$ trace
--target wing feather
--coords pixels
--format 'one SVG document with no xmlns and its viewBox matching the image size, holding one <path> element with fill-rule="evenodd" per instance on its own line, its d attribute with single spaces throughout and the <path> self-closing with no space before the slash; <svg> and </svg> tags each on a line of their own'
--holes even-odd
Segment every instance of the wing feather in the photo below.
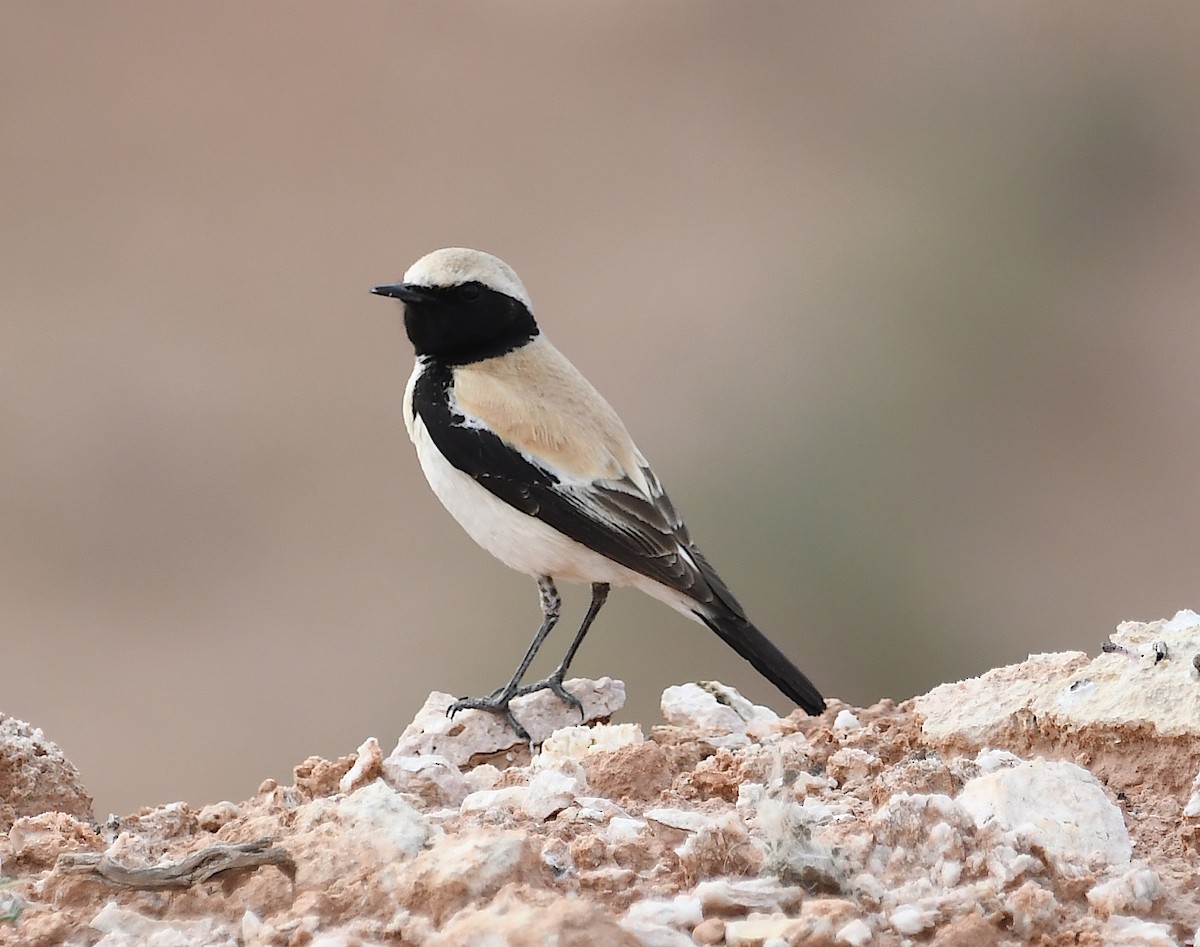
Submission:
<svg viewBox="0 0 1200 947">
<path fill-rule="evenodd" d="M 538 403 L 538 429 L 554 431 L 555 458 L 605 455 L 610 460 L 602 466 L 614 475 L 586 478 L 578 475 L 583 471 L 554 469 L 520 444 L 522 427 L 511 410 L 502 425 L 466 412 L 456 396 L 453 370 L 430 362 L 415 383 L 411 409 L 419 413 L 434 443 L 448 461 L 498 498 L 634 572 L 654 579 L 696 601 L 698 605 L 722 607 L 743 618 L 742 609 L 695 544 L 657 477 L 620 426 L 613 432 L 606 413 L 576 425 L 554 411 L 555 399 L 542 398 Z M 597 435 L 616 433 L 616 442 L 595 444 Z M 489 385 L 492 406 L 498 403 L 494 377 Z M 627 469 L 615 461 L 623 455 L 632 461 Z M 497 429 L 507 432 L 513 440 L 497 435 Z M 596 393 L 604 409 L 611 410 Z"/>
</svg>

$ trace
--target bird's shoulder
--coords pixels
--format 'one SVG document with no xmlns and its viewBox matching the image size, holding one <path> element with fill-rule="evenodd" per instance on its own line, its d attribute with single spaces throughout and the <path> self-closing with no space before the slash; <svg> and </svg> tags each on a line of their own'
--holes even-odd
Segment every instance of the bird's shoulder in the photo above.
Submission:
<svg viewBox="0 0 1200 947">
<path fill-rule="evenodd" d="M 645 488 L 643 470 L 647 465 L 616 412 L 583 375 L 543 336 L 502 356 L 454 368 L 452 394 L 455 409 L 470 423 L 489 429 L 508 446 L 554 471 L 557 475 L 581 482 L 632 478 Z"/>
</svg>

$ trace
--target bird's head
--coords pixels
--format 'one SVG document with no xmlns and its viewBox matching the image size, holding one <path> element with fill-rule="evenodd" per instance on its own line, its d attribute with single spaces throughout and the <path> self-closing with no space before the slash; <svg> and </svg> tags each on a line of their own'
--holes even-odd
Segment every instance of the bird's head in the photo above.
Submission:
<svg viewBox="0 0 1200 947">
<path fill-rule="evenodd" d="M 514 270 L 501 260 L 485 252 L 464 248 L 444 248 L 425 255 L 409 268 L 399 284 L 375 286 L 371 292 L 398 299 L 403 303 L 405 328 L 418 356 L 432 357 L 451 364 L 462 364 L 500 355 L 520 347 L 539 334 L 527 292 Z"/>
</svg>

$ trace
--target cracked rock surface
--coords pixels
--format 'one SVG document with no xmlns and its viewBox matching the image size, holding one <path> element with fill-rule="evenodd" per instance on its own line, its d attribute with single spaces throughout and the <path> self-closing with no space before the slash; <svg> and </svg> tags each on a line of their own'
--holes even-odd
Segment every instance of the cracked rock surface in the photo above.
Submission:
<svg viewBox="0 0 1200 947">
<path fill-rule="evenodd" d="M 267 780 L 252 799 L 195 806 L 173 802 L 96 825 L 76 770 L 38 730 L 0 717 L 0 829 L 0 945 L 392 945 L 770 945 L 1192 945 L 1200 925 L 1200 674 L 1200 617 L 1183 612 L 1169 622 L 1123 624 L 1103 653 L 1040 655 L 908 701 L 854 709 L 834 700 L 823 717 L 779 717 L 720 684 L 685 684 L 663 693 L 663 724 L 611 723 L 624 700 L 624 686 L 608 679 L 567 682 L 586 707 L 587 724 L 548 693 L 529 695 L 517 714 L 542 745 L 536 754 L 478 711 L 444 718 L 448 696 L 434 693 L 388 755 L 373 738 L 336 762 L 313 757 L 297 766 L 291 787 Z M 96 853 L 133 870 L 179 862 L 208 848 L 265 840 L 287 852 L 295 876 L 270 863 L 169 891 L 121 887 L 59 866 L 60 854 Z"/>
</svg>

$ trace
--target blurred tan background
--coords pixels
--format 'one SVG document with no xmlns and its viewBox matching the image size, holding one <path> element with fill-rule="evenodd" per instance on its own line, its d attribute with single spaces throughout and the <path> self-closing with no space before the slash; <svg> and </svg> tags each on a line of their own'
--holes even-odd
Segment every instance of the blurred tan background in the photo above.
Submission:
<svg viewBox="0 0 1200 947">
<path fill-rule="evenodd" d="M 461 243 L 498 253 L 521 272 L 546 331 L 621 411 L 705 548 L 761 626 L 831 695 L 859 703 L 914 694 L 1039 650 L 1096 649 L 1117 622 L 1196 606 L 1200 571 L 1196 356 L 1200 338 L 1200 6 L 1186 3 L 814 5 L 786 3 L 168 4 L 3 3 L 0 13 L 0 710 L 40 725 L 81 769 L 101 814 L 171 800 L 242 799 L 310 754 L 339 756 L 373 734 L 389 747 L 431 689 L 478 695 L 505 681 L 538 623 L 536 586 L 477 551 L 429 494 L 404 433 L 399 404 L 412 359 L 396 305 L 368 294 L 431 248 Z M 631 691 L 625 719 L 654 724 L 663 686 L 717 677 L 786 713 L 779 695 L 712 635 L 633 591 L 614 595 L 574 666 L 580 674 L 622 676 Z M 575 590 L 540 672 L 560 656 L 587 598 Z"/>
</svg>

